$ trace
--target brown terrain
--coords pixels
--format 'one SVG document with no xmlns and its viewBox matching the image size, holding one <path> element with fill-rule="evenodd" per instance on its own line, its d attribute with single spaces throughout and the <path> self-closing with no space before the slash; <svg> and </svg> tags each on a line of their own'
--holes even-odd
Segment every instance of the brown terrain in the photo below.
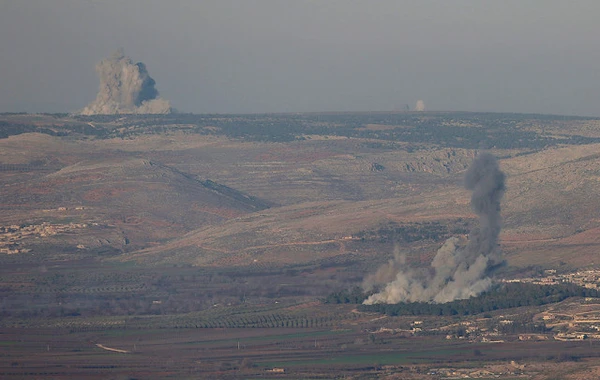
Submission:
<svg viewBox="0 0 600 380">
<path fill-rule="evenodd" d="M 546 378 L 554 368 L 566 378 L 593 378 L 599 370 L 583 342 L 569 342 L 582 366 L 564 356 L 565 342 L 520 342 L 515 336 L 489 350 L 490 344 L 446 340 L 446 335 L 418 337 L 412 333 L 374 333 L 375 329 L 411 324 L 413 318 L 361 314 L 348 305 L 337 309 L 320 301 L 330 293 L 360 285 L 363 277 L 391 258 L 395 246 L 407 254 L 408 265 L 427 265 L 446 237 L 465 234 L 476 221 L 470 206 L 470 193 L 461 186 L 464 173 L 481 146 L 496 156 L 508 179 L 502 205 L 503 228 L 499 243 L 508 263 L 499 275 L 511 279 L 528 271 L 597 269 L 600 265 L 600 218 L 597 195 L 600 191 L 600 123 L 597 119 L 475 114 L 427 114 L 426 120 L 412 113 L 393 115 L 309 115 L 287 136 L 260 134 L 261 125 L 296 125 L 296 115 L 223 116 L 197 121 L 174 117 L 138 117 L 86 118 L 63 115 L 0 115 L 7 135 L 0 139 L 0 286 L 4 311 L 0 334 L 0 377 L 103 378 L 134 374 L 140 378 L 192 378 L 199 373 L 215 378 L 308 376 L 313 364 L 320 379 L 336 374 L 405 378 L 445 378 L 440 368 L 468 366 L 474 360 L 487 361 L 486 371 L 512 374 L 513 378 Z M 498 133 L 491 127 L 489 146 L 468 140 L 486 126 L 504 123 L 508 119 L 511 131 Z M 436 233 L 402 240 L 389 231 L 398 226 Z M 449 128 L 462 136 L 445 143 L 436 140 L 436 128 Z M 430 133 L 414 139 L 419 127 L 438 120 Z M 257 125 L 243 135 L 229 126 Z M 217 308 L 229 324 L 213 322 Z M 288 365 L 284 373 L 264 371 Z M 404 138 L 390 139 L 388 133 L 400 133 Z M 512 135 L 515 140 L 506 144 L 503 134 Z M 145 373 L 143 367 L 148 361 L 154 363 Z"/>
</svg>

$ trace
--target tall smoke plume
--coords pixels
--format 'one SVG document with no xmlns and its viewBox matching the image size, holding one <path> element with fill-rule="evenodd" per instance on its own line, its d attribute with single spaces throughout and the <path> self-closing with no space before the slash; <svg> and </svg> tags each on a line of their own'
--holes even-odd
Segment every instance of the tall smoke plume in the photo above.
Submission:
<svg viewBox="0 0 600 380">
<path fill-rule="evenodd" d="M 96 99 L 83 109 L 81 114 L 85 115 L 108 114 L 161 114 L 170 113 L 172 109 L 169 102 L 158 97 L 158 92 L 155 87 L 155 81 L 150 77 L 144 64 L 140 62 L 134 64 L 130 57 L 125 56 L 123 49 L 119 49 L 110 58 L 102 60 L 95 68 L 100 79 L 100 87 Z"/>
<path fill-rule="evenodd" d="M 384 265 L 373 275 L 367 277 L 363 285 L 366 290 L 372 290 L 374 286 L 383 285 L 383 289 L 366 299 L 364 304 L 411 302 L 426 302 L 443 303 L 475 296 L 488 289 L 492 282 L 490 274 L 504 262 L 501 251 L 497 248 L 497 241 L 501 229 L 500 204 L 505 188 L 505 175 L 499 168 L 496 158 L 489 153 L 482 153 L 476 157 L 465 175 L 465 187 L 472 191 L 471 206 L 479 218 L 479 225 L 471 230 L 467 244 L 461 244 L 460 239 L 451 236 L 438 251 L 429 268 L 421 270 L 406 268 L 404 256 L 395 248 L 394 258 Z"/>
</svg>

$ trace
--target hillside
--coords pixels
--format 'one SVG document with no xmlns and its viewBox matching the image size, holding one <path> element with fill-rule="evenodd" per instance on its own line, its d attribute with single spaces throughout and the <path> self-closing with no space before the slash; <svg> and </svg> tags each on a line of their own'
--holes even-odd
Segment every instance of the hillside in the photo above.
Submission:
<svg viewBox="0 0 600 380">
<path fill-rule="evenodd" d="M 68 233 L 46 238 L 44 242 L 26 237 L 19 239 L 18 245 L 32 249 L 37 253 L 52 253 L 53 248 L 59 251 L 72 251 L 79 247 L 80 254 L 90 250 L 128 251 L 164 241 L 201 226 L 221 223 L 226 220 L 267 208 L 269 204 L 206 178 L 196 178 L 156 162 L 145 159 L 117 155 L 111 158 L 87 156 L 74 150 L 68 153 L 79 154 L 82 161 L 57 169 L 67 161 L 46 145 L 45 160 L 56 155 L 54 167 L 35 166 L 16 171 L 14 165 L 6 167 L 2 197 L 2 208 L 6 211 L 1 218 L 0 225 L 40 225 L 50 223 L 58 227 L 71 223 L 86 225 L 76 230 L 68 229 Z M 23 135 L 22 146 L 26 145 L 29 140 L 27 135 Z M 11 139 L 12 146 L 18 146 L 19 140 Z"/>
<path fill-rule="evenodd" d="M 430 221 L 446 222 L 460 218 L 467 220 L 474 217 L 468 206 L 469 196 L 455 177 L 460 177 L 460 172 L 448 178 L 449 184 L 430 185 L 428 191 L 421 186 L 417 190 L 407 191 L 400 197 L 366 201 L 337 201 L 307 202 L 272 209 L 256 214 L 231 220 L 222 225 L 198 230 L 163 246 L 153 248 L 133 256 L 143 261 L 152 261 L 153 252 L 167 262 L 186 261 L 197 265 L 212 264 L 250 264 L 257 261 L 280 262 L 311 260 L 357 252 L 365 254 L 384 250 L 383 257 L 391 254 L 390 246 L 374 241 L 367 245 L 351 238 L 363 230 L 374 230 L 390 222 L 403 224 Z M 600 188 L 598 177 L 589 173 L 594 170 L 599 174 L 600 161 L 594 152 L 599 146 L 586 146 L 579 149 L 562 148 L 521 157 L 500 160 L 508 175 L 508 191 L 503 204 L 504 231 L 501 237 L 501 244 L 511 263 L 521 266 L 541 264 L 546 265 L 557 265 L 562 261 L 576 266 L 590 264 L 590 260 L 597 252 L 598 242 L 593 233 L 600 225 L 595 208 L 596 200 L 593 196 Z M 545 162 L 543 166 L 533 170 L 530 168 L 537 162 Z M 548 155 L 553 157 L 551 161 L 546 159 Z"/>
<path fill-rule="evenodd" d="M 110 247 L 112 254 L 128 253 L 118 259 L 156 264 L 231 265 L 284 265 L 352 257 L 374 263 L 385 261 L 393 253 L 393 232 L 379 233 L 392 223 L 404 228 L 422 223 L 439 223 L 447 230 L 437 237 L 399 243 L 421 263 L 427 260 L 451 231 L 462 229 L 473 221 L 468 192 L 462 188 L 462 175 L 477 152 L 473 146 L 488 146 L 507 175 L 507 193 L 503 202 L 504 229 L 500 239 L 510 263 L 518 266 L 571 264 L 575 266 L 591 263 L 597 247 L 592 231 L 599 227 L 595 196 L 599 191 L 598 120 L 587 118 L 558 118 L 536 115 L 447 113 L 252 115 L 187 115 L 73 118 L 61 116 L 9 115 L 3 121 L 11 125 L 11 136 L 0 140 L 3 225 L 30 225 L 80 223 L 90 225 L 57 237 L 63 246 Z M 22 248 L 52 252 L 49 236 L 42 241 L 20 242 Z"/>
<path fill-rule="evenodd" d="M 401 154 L 387 153 L 387 157 L 369 157 L 360 165 L 353 166 L 353 159 L 342 156 L 313 161 L 303 165 L 313 167 L 329 167 L 333 175 L 329 181 L 313 179 L 314 183 L 288 176 L 281 180 L 281 171 L 262 169 L 260 185 L 273 182 L 273 191 L 289 195 L 310 191 L 332 195 L 323 188 L 342 177 L 347 193 L 367 195 L 373 200 L 348 200 L 330 201 L 302 202 L 229 221 L 225 224 L 196 231 L 163 246 L 150 249 L 130 257 L 146 262 L 174 262 L 181 260 L 198 265 L 236 264 L 243 265 L 264 261 L 285 263 L 319 259 L 352 253 L 371 255 L 378 252 L 385 258 L 392 254 L 390 246 L 379 242 L 359 243 L 349 238 L 363 230 L 374 230 L 389 222 L 405 224 L 427 221 L 447 221 L 459 218 L 470 219 L 474 217 L 469 208 L 469 194 L 461 186 L 462 162 L 468 162 L 468 152 L 444 164 L 460 168 L 446 173 L 434 170 L 439 163 L 435 158 L 444 150 L 431 153 L 434 159 L 424 159 L 425 153 Z M 562 262 L 578 266 L 591 264 L 599 246 L 591 233 L 584 233 L 600 226 L 597 215 L 595 194 L 600 190 L 598 144 L 552 148 L 535 153 L 502 159 L 500 164 L 507 174 L 508 189 L 503 206 L 504 230 L 501 236 L 501 244 L 511 263 L 518 266 L 537 265 L 555 266 Z M 366 163 L 375 159 L 386 167 L 383 173 L 368 170 Z M 409 174 L 405 169 L 408 162 L 421 162 L 421 169 Z M 239 184 L 249 190 L 254 183 L 239 180 Z M 436 251 L 435 243 L 430 241 L 430 250 Z M 297 186 L 307 188 L 294 191 Z"/>
</svg>

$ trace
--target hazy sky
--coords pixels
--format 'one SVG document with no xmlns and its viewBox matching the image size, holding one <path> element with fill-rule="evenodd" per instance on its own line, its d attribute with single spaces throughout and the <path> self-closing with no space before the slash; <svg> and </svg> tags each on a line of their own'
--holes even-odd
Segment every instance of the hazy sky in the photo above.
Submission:
<svg viewBox="0 0 600 380">
<path fill-rule="evenodd" d="M 393 110 L 423 99 L 429 110 L 499 111 L 589 115 L 600 116 L 600 0 L 530 0 L 367 0 L 213 0 L 97 0 L 0 0 L 0 111 L 67 112 L 79 110 L 95 98 L 99 83 L 94 68 L 96 63 L 121 46 L 133 60 L 145 63 L 162 96 L 183 112 L 212 113 Z"/>
</svg>

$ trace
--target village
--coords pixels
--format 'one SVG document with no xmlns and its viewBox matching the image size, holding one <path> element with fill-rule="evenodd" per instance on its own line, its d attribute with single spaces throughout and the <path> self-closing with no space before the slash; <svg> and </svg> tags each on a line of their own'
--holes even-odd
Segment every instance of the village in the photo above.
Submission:
<svg viewBox="0 0 600 380">
<path fill-rule="evenodd" d="M 423 336 L 442 335 L 447 341 L 468 342 L 476 345 L 474 349 L 474 356 L 482 356 L 486 350 L 484 345 L 507 344 L 514 344 L 518 342 L 585 342 L 591 346 L 598 345 L 600 340 L 600 302 L 599 298 L 583 297 L 574 297 L 558 303 L 524 309 L 506 310 L 501 313 L 484 313 L 473 318 L 466 317 L 441 326 L 436 318 L 413 319 L 407 328 L 398 328 L 380 327 L 368 332 L 383 339 L 385 335 Z M 427 373 L 430 377 L 444 379 L 483 378 L 528 378 L 541 370 L 534 364 L 511 361 L 478 368 L 430 367 Z M 558 274 L 556 270 L 545 270 L 541 276 L 504 280 L 503 282 L 519 282 L 543 285 L 573 284 L 590 289 L 597 289 L 600 278 L 600 270 L 583 270 Z M 553 358 L 559 361 L 568 357 L 569 353 L 564 353 L 564 358 Z"/>
<path fill-rule="evenodd" d="M 589 340 L 600 340 L 600 301 L 596 298 L 578 298 L 551 305 L 543 311 L 534 314 L 530 326 L 514 319 L 520 315 L 503 315 L 493 318 L 483 318 L 472 321 L 461 322 L 463 329 L 459 329 L 460 334 L 450 334 L 445 337 L 449 339 L 468 339 L 475 342 L 497 343 L 504 342 L 504 336 L 512 336 L 523 341 L 542 341 L 552 339 L 560 341 Z M 565 273 L 557 273 L 555 269 L 544 270 L 544 276 L 512 279 L 502 281 L 509 283 L 513 282 L 530 283 L 540 285 L 555 285 L 568 283 L 590 289 L 597 289 L 600 282 L 600 270 L 591 269 Z M 524 326 L 514 326 L 519 322 Z"/>
<path fill-rule="evenodd" d="M 0 254 L 13 254 L 26 253 L 32 250 L 22 246 L 22 240 L 29 238 L 41 238 L 69 232 L 79 229 L 87 228 L 89 224 L 81 223 L 55 224 L 47 222 L 42 222 L 41 224 L 19 225 L 0 226 Z"/>
<path fill-rule="evenodd" d="M 544 276 L 537 277 L 517 278 L 518 279 L 505 280 L 502 282 L 511 282 L 530 283 L 542 285 L 555 285 L 563 283 L 572 283 L 590 289 L 599 289 L 598 285 L 600 284 L 600 270 L 592 269 L 566 273 L 559 273 L 554 269 L 549 269 L 544 271 Z"/>
</svg>

